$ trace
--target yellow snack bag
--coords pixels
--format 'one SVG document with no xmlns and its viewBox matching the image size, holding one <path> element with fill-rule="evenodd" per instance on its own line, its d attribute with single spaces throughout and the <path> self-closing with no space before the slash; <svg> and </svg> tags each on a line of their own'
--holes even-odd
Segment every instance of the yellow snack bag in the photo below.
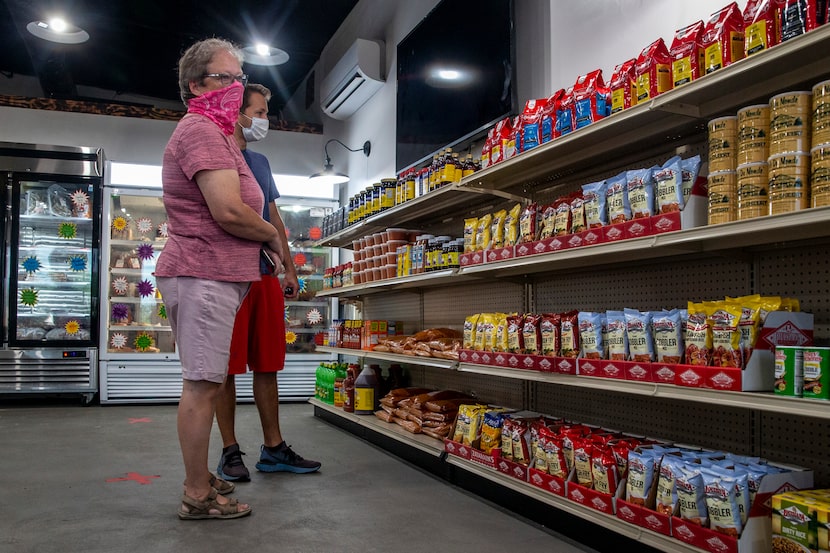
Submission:
<svg viewBox="0 0 830 553">
<path fill-rule="evenodd" d="M 478 319 L 481 314 L 474 314 L 465 318 L 463 329 L 463 340 L 462 344 L 464 349 L 473 349 L 475 343 L 477 326 Z"/>
<path fill-rule="evenodd" d="M 479 218 L 478 221 L 475 244 L 475 250 L 486 250 L 491 248 L 491 228 L 492 216 L 490 213 Z"/>
<path fill-rule="evenodd" d="M 713 351 L 713 366 L 742 368 L 743 364 L 741 349 L 741 337 L 740 324 L 742 313 L 740 305 L 723 301 L 724 302 L 703 302 L 707 312 L 707 318 L 712 329 Z"/>
<path fill-rule="evenodd" d="M 781 303 L 782 299 L 777 296 L 772 296 L 768 297 L 761 297 L 760 302 L 761 302 L 760 313 L 760 323 L 762 327 L 764 323 L 768 313 L 773 311 L 777 311 L 781 309 Z"/>
<path fill-rule="evenodd" d="M 496 351 L 497 343 L 497 330 L 498 322 L 505 314 L 497 313 L 492 313 L 489 320 L 485 326 L 485 330 L 484 345 L 485 351 Z"/>
<path fill-rule="evenodd" d="M 727 303 L 735 304 L 741 308 L 741 316 L 739 326 L 741 336 L 740 341 L 743 363 L 746 365 L 753 350 L 758 336 L 760 325 L 761 300 L 760 295 L 753 295 L 740 298 L 731 299 L 727 298 Z"/>
<path fill-rule="evenodd" d="M 693 365 L 707 366 L 711 358 L 712 344 L 712 334 L 711 327 L 708 321 L 706 309 L 702 303 L 688 302 L 688 317 L 686 325 L 684 341 L 685 343 L 685 363 Z"/>
<path fill-rule="evenodd" d="M 500 210 L 493 214 L 490 226 L 491 230 L 491 243 L 489 249 L 493 249 L 505 247 L 505 239 L 504 226 L 507 215 L 507 210 Z"/>
<path fill-rule="evenodd" d="M 476 333 L 472 348 L 479 351 L 486 351 L 486 338 L 488 334 L 487 328 L 492 326 L 493 317 L 491 313 L 481 313 L 478 319 L 476 327 Z"/>
<path fill-rule="evenodd" d="M 517 245 L 520 236 L 519 229 L 519 221 L 522 209 L 521 204 L 517 204 L 508 211 L 504 224 L 504 247 Z"/>
<path fill-rule="evenodd" d="M 503 313 L 499 313 L 496 322 L 495 320 L 496 330 L 496 345 L 493 351 L 498 352 L 507 352 L 509 348 L 508 316 L 516 316 L 516 313 L 507 314 Z"/>
<path fill-rule="evenodd" d="M 469 218 L 464 220 L 464 228 L 463 232 L 464 242 L 464 253 L 468 253 L 476 251 L 476 238 L 478 226 L 478 218 Z"/>
</svg>

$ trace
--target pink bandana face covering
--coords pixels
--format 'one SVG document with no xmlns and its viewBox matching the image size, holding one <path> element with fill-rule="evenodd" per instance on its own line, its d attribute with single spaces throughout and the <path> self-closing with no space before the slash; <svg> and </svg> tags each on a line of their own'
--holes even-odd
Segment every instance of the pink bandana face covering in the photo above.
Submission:
<svg viewBox="0 0 830 553">
<path fill-rule="evenodd" d="M 243 99 L 244 86 L 239 81 L 235 81 L 230 85 L 222 89 L 210 91 L 189 100 L 187 112 L 203 115 L 217 124 L 225 135 L 233 134 Z"/>
</svg>

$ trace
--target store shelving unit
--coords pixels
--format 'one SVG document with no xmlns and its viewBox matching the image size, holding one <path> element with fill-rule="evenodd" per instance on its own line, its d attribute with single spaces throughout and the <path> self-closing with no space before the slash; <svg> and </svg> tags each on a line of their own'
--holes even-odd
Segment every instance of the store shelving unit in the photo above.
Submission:
<svg viewBox="0 0 830 553">
<path fill-rule="evenodd" d="M 815 337 L 819 343 L 830 340 L 830 208 L 820 208 L 745 221 L 709 226 L 432 273 L 329 290 L 320 294 L 359 299 L 364 318 L 403 321 L 407 331 L 444 325 L 460 328 L 466 315 L 483 312 L 560 312 L 572 309 L 599 311 L 631 307 L 647 310 L 685 306 L 686 302 L 756 293 L 799 298 L 803 310 L 815 314 Z M 705 127 L 709 118 L 727 114 L 787 90 L 804 89 L 830 77 L 825 51 L 830 50 L 830 25 L 732 65 L 731 66 L 463 179 L 459 183 L 404 204 L 323 239 L 326 244 L 351 247 L 351 240 L 390 226 L 413 223 L 425 228 L 442 221 L 453 211 L 456 223 L 471 209 L 513 195 L 546 202 L 619 170 L 651 165 L 672 155 L 705 152 Z M 691 444 L 734 451 L 813 469 L 817 486 L 830 486 L 830 465 L 825 455 L 830 443 L 825 421 L 830 418 L 830 402 L 786 398 L 769 393 L 730 392 L 529 371 L 383 353 L 327 348 L 332 353 L 367 360 L 397 362 L 409 367 L 413 385 L 459 388 L 485 401 Z M 697 551 L 674 539 L 655 534 L 548 494 L 471 462 L 449 456 L 447 463 L 662 551 Z M 395 430 L 399 441 L 419 447 L 409 434 Z M 465 188 L 476 188 L 478 203 L 464 198 Z M 345 416 L 336 409 L 326 416 Z M 329 407 L 314 403 L 318 412 Z"/>
</svg>

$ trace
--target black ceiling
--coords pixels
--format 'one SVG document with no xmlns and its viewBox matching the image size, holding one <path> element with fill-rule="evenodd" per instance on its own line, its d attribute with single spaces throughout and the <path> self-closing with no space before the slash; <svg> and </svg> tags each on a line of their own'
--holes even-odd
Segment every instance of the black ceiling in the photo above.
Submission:
<svg viewBox="0 0 830 553">
<path fill-rule="evenodd" d="M 37 76 L 45 97 L 69 99 L 91 99 L 78 94 L 78 86 L 91 86 L 115 92 L 106 101 L 120 102 L 119 96 L 125 93 L 178 101 L 176 66 L 180 54 L 196 40 L 214 36 L 228 39 L 242 46 L 251 45 L 253 36 L 287 52 L 291 59 L 284 65 L 268 67 L 245 64 L 244 71 L 250 75 L 251 81 L 264 84 L 272 90 L 271 112 L 275 115 L 292 95 L 319 58 L 320 52 L 358 0 L 271 0 L 265 1 L 217 0 L 0 0 L 0 80 L 20 75 Z M 57 12 L 90 34 L 89 42 L 77 45 L 54 44 L 35 37 L 26 31 L 26 24 Z"/>
</svg>

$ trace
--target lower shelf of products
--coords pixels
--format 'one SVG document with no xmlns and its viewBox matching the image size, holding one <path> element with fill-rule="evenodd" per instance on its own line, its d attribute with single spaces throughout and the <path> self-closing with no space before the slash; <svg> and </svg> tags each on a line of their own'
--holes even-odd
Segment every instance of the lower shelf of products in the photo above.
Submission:
<svg viewBox="0 0 830 553">
<path fill-rule="evenodd" d="M 447 455 L 443 443 L 435 439 L 410 433 L 397 425 L 384 422 L 371 415 L 355 415 L 316 399 L 308 400 L 316 408 L 393 439 L 404 445 L 433 455 L 462 470 L 567 513 L 638 542 L 664 551 L 700 553 L 701 549 L 683 543 L 673 538 L 625 522 L 612 515 L 603 513 L 565 498 L 548 493 L 528 483 L 506 475 L 482 464 L 452 455 Z"/>
</svg>

